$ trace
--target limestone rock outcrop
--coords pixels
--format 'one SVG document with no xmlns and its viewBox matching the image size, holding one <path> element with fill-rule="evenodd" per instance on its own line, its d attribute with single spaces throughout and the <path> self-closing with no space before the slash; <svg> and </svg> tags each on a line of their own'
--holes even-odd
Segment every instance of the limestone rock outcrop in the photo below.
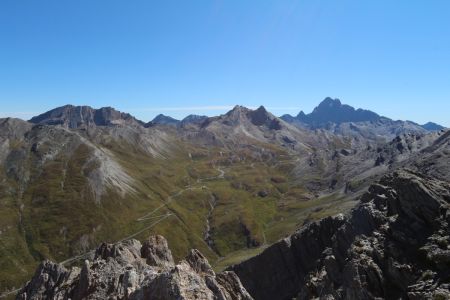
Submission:
<svg viewBox="0 0 450 300">
<path fill-rule="evenodd" d="M 135 299 L 163 299 L 248 300 L 253 299 L 242 286 L 238 277 L 232 272 L 226 272 L 216 275 L 205 257 L 197 250 L 191 250 L 186 259 L 177 264 L 175 264 L 165 239 L 161 236 L 152 236 L 142 245 L 138 240 L 129 240 L 113 244 L 103 244 L 96 250 L 94 261 L 86 260 L 81 268 L 75 267 L 69 270 L 58 264 L 47 261 L 42 262 L 32 279 L 18 294 L 16 299 L 26 300 L 51 299 Z"/>
</svg>

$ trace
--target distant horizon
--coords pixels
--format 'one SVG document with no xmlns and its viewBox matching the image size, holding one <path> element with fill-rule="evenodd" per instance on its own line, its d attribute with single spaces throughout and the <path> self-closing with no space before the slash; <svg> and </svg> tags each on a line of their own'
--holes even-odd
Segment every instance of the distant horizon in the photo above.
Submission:
<svg viewBox="0 0 450 300">
<path fill-rule="evenodd" d="M 130 114 L 138 120 L 147 123 L 151 121 L 156 117 L 161 114 L 165 116 L 173 118 L 180 121 L 190 115 L 195 115 L 211 117 L 219 116 L 228 112 L 238 105 L 249 109 L 254 110 L 262 106 L 269 112 L 278 117 L 288 114 L 295 117 L 302 111 L 306 114 L 311 113 L 324 99 L 333 97 L 326 97 L 320 101 L 309 111 L 305 111 L 304 109 L 292 107 L 270 107 L 263 105 L 256 106 L 239 104 L 229 105 L 200 106 L 196 107 L 181 107 L 147 108 L 139 110 L 122 110 L 116 107 L 109 105 L 100 107 L 86 104 L 81 104 L 77 105 L 69 103 L 50 108 L 40 112 L 21 112 L 9 115 L 0 111 L 0 118 L 16 118 L 28 121 L 32 118 L 57 108 L 70 105 L 75 107 L 82 106 L 90 107 L 94 109 L 99 109 L 109 107 L 121 112 Z M 420 125 L 424 125 L 430 122 L 449 128 L 450 128 L 448 125 L 431 120 L 423 122 L 419 122 L 409 119 L 396 119 L 379 113 L 375 110 L 368 109 L 363 107 L 356 107 L 345 102 L 338 98 L 332 98 L 340 100 L 343 105 L 348 105 L 352 107 L 356 110 L 360 109 L 367 110 L 377 113 L 381 117 L 385 117 L 395 121 L 406 121 L 413 122 Z M 150 119 L 144 119 L 137 116 L 143 113 L 150 113 Z M 273 113 L 277 111 L 285 111 L 285 113 Z M 171 114 L 171 112 L 175 112 L 175 114 Z"/>
<path fill-rule="evenodd" d="M 38 113 L 69 103 L 76 105 L 87 104 L 93 107 L 109 106 L 131 113 L 140 119 L 149 120 L 159 113 L 169 113 L 177 119 L 192 113 L 215 115 L 238 103 L 251 107 L 263 105 L 278 115 L 287 113 L 294 114 L 301 110 L 309 112 L 326 96 L 337 98 L 356 108 L 361 107 L 396 120 L 410 120 L 422 124 L 430 121 L 450 127 L 450 70 L 450 1 L 441 0 L 429 1 L 386 0 L 372 1 L 349 0 L 341 1 L 322 0 L 318 1 L 236 1 L 214 0 L 205 2 L 179 1 L 135 1 L 99 0 L 59 1 L 5 0 L 0 2 L 0 42 L 0 115 L 28 118 Z"/>
</svg>

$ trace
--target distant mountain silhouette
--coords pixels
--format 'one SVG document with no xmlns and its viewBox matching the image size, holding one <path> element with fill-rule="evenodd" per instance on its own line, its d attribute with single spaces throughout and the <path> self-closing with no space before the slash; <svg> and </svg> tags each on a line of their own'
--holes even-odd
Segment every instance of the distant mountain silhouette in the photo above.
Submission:
<svg viewBox="0 0 450 300">
<path fill-rule="evenodd" d="M 319 127 L 331 122 L 338 124 L 348 122 L 354 122 L 377 121 L 381 119 L 382 117 L 372 111 L 360 109 L 356 109 L 351 106 L 343 104 L 339 99 L 333 99 L 328 97 L 319 104 L 310 114 L 306 114 L 302 111 L 295 117 L 288 115 L 282 116 L 282 119 L 288 122 L 298 121 L 314 127 Z"/>
<path fill-rule="evenodd" d="M 208 119 L 208 116 L 200 115 L 196 115 L 192 114 L 185 117 L 185 118 L 181 120 L 181 124 L 185 124 L 200 123 Z"/>
<path fill-rule="evenodd" d="M 298 127 L 305 127 L 313 129 L 321 128 L 331 130 L 335 133 L 346 134 L 358 132 L 369 132 L 378 135 L 386 135 L 389 133 L 396 135 L 405 132 L 438 131 L 444 129 L 443 126 L 430 122 L 424 125 L 420 125 L 410 121 L 395 121 L 371 111 L 362 109 L 356 109 L 351 106 L 344 104 L 338 99 L 333 99 L 328 97 L 320 103 L 310 114 L 305 114 L 302 110 L 296 117 L 288 114 L 281 116 L 281 119 Z M 400 131 L 399 128 L 405 129 Z"/>
<path fill-rule="evenodd" d="M 429 131 L 438 131 L 446 128 L 438 124 L 431 122 L 429 122 L 423 125 L 421 125 L 421 127 Z"/>
<path fill-rule="evenodd" d="M 180 122 L 180 121 L 169 116 L 167 116 L 163 114 L 159 114 L 150 122 L 149 123 L 149 124 L 156 125 L 170 125 L 175 126 L 179 124 Z"/>
</svg>

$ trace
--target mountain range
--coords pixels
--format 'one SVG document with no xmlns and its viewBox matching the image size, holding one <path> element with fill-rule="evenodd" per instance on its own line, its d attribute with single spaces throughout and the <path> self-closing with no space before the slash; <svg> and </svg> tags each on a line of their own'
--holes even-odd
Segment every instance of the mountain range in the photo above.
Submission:
<svg viewBox="0 0 450 300">
<path fill-rule="evenodd" d="M 328 97 L 317 106 L 310 114 L 306 114 L 302 111 L 295 117 L 287 114 L 280 117 L 287 122 L 299 124 L 313 128 L 325 128 L 331 124 L 340 125 L 344 123 L 361 123 L 368 122 L 375 123 L 379 122 L 384 123 L 389 122 L 393 122 L 393 120 L 381 116 L 376 113 L 369 110 L 360 109 L 356 109 L 351 106 L 344 104 L 343 105 L 339 99 L 333 99 Z M 430 131 L 435 131 L 444 129 L 444 127 L 433 122 L 429 122 L 423 125 L 419 125 L 416 123 L 409 121 L 405 121 L 412 127 L 417 126 Z"/>
<path fill-rule="evenodd" d="M 411 181 L 417 172 L 425 172 L 443 184 L 447 154 L 448 130 L 430 122 L 422 126 L 408 121 L 395 121 L 366 110 L 352 108 L 328 97 L 310 114 L 276 117 L 262 106 L 256 109 L 237 106 L 225 114 L 213 117 L 191 115 L 181 121 L 162 115 L 147 123 L 109 107 L 96 109 L 86 106 L 62 106 L 26 121 L 10 118 L 0 119 L 0 287 L 5 291 L 22 286 L 42 260 L 49 259 L 59 262 L 66 267 L 75 266 L 85 259 L 108 259 L 92 251 L 100 241 L 116 245 L 133 238 L 143 241 L 151 234 L 165 235 L 175 261 L 182 259 L 191 248 L 199 249 L 217 272 L 229 268 L 237 274 L 252 298 L 263 299 L 245 271 L 256 258 L 238 267 L 230 267 L 261 253 L 260 257 L 265 257 L 279 240 L 300 230 L 314 230 L 314 222 L 341 213 L 350 214 L 371 186 L 397 170 L 417 168 Z M 294 287 L 284 298 L 293 298 L 305 291 Z M 307 284 L 306 272 L 294 284 Z M 271 267 L 268 272 L 291 272 L 284 269 L 276 270 Z M 332 283 L 344 290 L 343 283 Z M 224 287 L 228 294 L 237 292 Z M 326 250 L 322 245 L 316 254 Z M 343 262 L 339 261 L 339 268 L 345 268 Z M 188 276 L 199 276 L 190 271 Z M 344 226 L 344 220 L 335 226 Z M 169 269 L 178 267 L 170 263 Z"/>
</svg>

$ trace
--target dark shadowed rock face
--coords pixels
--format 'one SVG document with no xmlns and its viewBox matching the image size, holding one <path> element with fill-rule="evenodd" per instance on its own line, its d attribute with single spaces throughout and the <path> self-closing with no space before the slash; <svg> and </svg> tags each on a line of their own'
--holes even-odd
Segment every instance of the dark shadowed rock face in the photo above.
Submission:
<svg viewBox="0 0 450 300">
<path fill-rule="evenodd" d="M 327 98 L 318 105 L 313 111 L 313 112 L 307 115 L 303 114 L 299 114 L 297 117 L 300 121 L 308 124 L 317 126 L 323 124 L 330 122 L 334 123 L 353 122 L 378 121 L 381 117 L 377 114 L 368 110 L 359 109 L 355 109 L 348 105 L 342 104 L 339 99 Z"/>
<path fill-rule="evenodd" d="M 180 121 L 169 116 L 167 116 L 163 114 L 159 114 L 150 122 L 145 126 L 149 127 L 147 126 L 159 125 L 163 125 L 176 126 L 181 123 L 180 122 Z"/>
<path fill-rule="evenodd" d="M 231 268 L 239 277 L 244 286 L 255 299 L 317 299 L 447 299 L 450 294 L 450 185 L 447 181 L 426 177 L 409 170 L 401 170 L 391 175 L 385 176 L 379 183 L 372 186 L 349 216 L 340 216 L 328 218 L 303 228 L 293 235 L 273 245 L 258 256 Z"/>
<path fill-rule="evenodd" d="M 110 107 L 105 107 L 98 109 L 94 109 L 88 106 L 77 106 L 68 105 L 56 108 L 33 118 L 28 121 L 35 124 L 56 125 L 61 125 L 68 128 L 76 128 L 94 126 L 130 125 L 138 126 L 142 126 L 145 124 L 129 114 L 120 112 Z"/>
<path fill-rule="evenodd" d="M 410 121 L 395 121 L 377 114 L 369 110 L 360 109 L 356 109 L 351 106 L 344 104 L 338 99 L 326 98 L 311 113 L 307 114 L 300 112 L 297 116 L 283 115 L 281 119 L 299 128 L 319 129 L 323 129 L 338 135 L 345 136 L 351 136 L 360 139 L 360 138 L 372 140 L 389 140 L 394 138 L 395 136 L 407 133 L 422 134 L 435 130 L 432 125 L 422 126 Z"/>
<path fill-rule="evenodd" d="M 251 121 L 254 125 L 259 126 L 263 125 L 270 121 L 270 116 L 269 116 L 267 111 L 266 110 L 263 106 L 261 106 L 257 109 L 252 111 L 249 111 L 247 114 Z"/>
<path fill-rule="evenodd" d="M 81 268 L 73 268 L 69 270 L 60 265 L 45 260 L 38 268 L 33 278 L 17 295 L 17 299 L 140 299 L 195 299 L 248 300 L 252 299 L 241 284 L 239 278 L 232 272 L 226 272 L 216 275 L 203 255 L 198 250 L 191 250 L 187 258 L 179 263 L 175 264 L 165 239 L 160 236 L 152 236 L 142 245 L 138 240 L 130 240 L 114 244 L 103 244 L 96 250 L 95 259 L 91 261 L 86 260 Z"/>
<path fill-rule="evenodd" d="M 437 131 L 445 129 L 446 128 L 438 124 L 431 122 L 429 122 L 423 125 L 421 125 L 421 127 L 429 131 Z"/>
<path fill-rule="evenodd" d="M 181 125 L 192 124 L 200 124 L 209 118 L 207 117 L 209 116 L 200 115 L 196 115 L 192 114 L 185 117 L 185 118 L 181 120 Z"/>
</svg>

